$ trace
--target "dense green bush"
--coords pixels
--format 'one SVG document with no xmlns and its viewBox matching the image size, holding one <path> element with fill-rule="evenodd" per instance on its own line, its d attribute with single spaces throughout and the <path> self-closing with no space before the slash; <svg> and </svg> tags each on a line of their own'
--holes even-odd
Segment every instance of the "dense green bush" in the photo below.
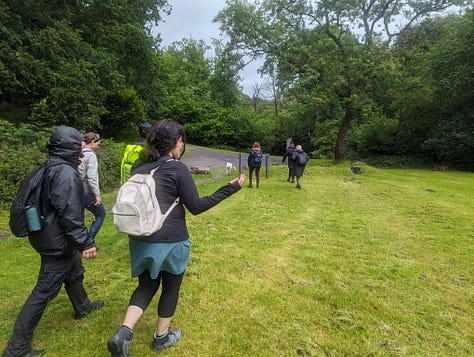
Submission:
<svg viewBox="0 0 474 357">
<path fill-rule="evenodd" d="M 120 184 L 120 165 L 123 153 L 125 149 L 125 144 L 117 143 L 111 140 L 103 139 L 96 153 L 99 161 L 99 167 L 100 187 L 102 192 L 110 192 L 119 188 Z"/>
<path fill-rule="evenodd" d="M 373 156 L 380 155 L 397 155 L 401 154 L 399 144 L 396 139 L 398 128 L 398 122 L 394 119 L 386 117 L 382 115 L 375 115 L 368 119 L 354 130 L 351 136 L 353 142 L 347 146 L 354 147 L 359 154 L 360 155 L 369 155 Z"/>
<path fill-rule="evenodd" d="M 6 121 L 0 120 L 0 173 L 0 208 L 7 208 L 13 199 L 20 183 L 27 174 L 38 164 L 42 162 L 46 159 L 47 155 L 46 143 L 53 128 L 44 128 L 29 124 L 23 124 L 16 126 Z M 97 152 L 99 163 L 100 186 L 103 192 L 109 192 L 118 188 L 120 184 L 120 163 L 125 146 L 114 142 L 110 140 L 102 140 L 101 144 Z"/>
<path fill-rule="evenodd" d="M 15 146 L 27 145 L 32 146 L 41 151 L 46 152 L 45 146 L 51 130 L 35 124 L 25 124 L 15 125 L 8 121 L 0 119 L 0 143 Z"/>
<path fill-rule="evenodd" d="M 424 156 L 408 155 L 375 155 L 365 157 L 364 156 L 362 160 L 371 166 L 382 168 L 427 168 L 432 167 L 433 163 L 431 159 Z"/>
<path fill-rule="evenodd" d="M 0 207 L 4 207 L 11 202 L 16 192 L 21 181 L 36 165 L 44 160 L 46 156 L 45 152 L 40 152 L 36 147 L 28 145 L 15 145 L 0 143 L 0 172 L 2 173 L 0 176 Z"/>
<path fill-rule="evenodd" d="M 6 207 L 12 200 L 22 179 L 39 163 L 43 161 L 46 157 L 46 150 L 45 145 L 49 135 L 49 130 L 29 124 L 24 124 L 17 126 L 0 119 L 0 207 Z"/>
</svg>

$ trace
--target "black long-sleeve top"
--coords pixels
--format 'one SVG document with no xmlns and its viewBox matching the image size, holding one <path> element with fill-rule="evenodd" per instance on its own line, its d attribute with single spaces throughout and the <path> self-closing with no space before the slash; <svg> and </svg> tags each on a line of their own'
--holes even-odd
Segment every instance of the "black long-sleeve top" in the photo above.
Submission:
<svg viewBox="0 0 474 357">
<path fill-rule="evenodd" d="M 177 197 L 181 197 L 179 203 L 166 219 L 161 229 L 157 232 L 148 237 L 142 237 L 130 236 L 131 239 L 144 240 L 150 242 L 177 242 L 189 239 L 189 234 L 187 228 L 185 217 L 186 214 L 185 207 L 194 215 L 204 212 L 213 207 L 223 200 L 240 190 L 241 186 L 238 183 L 225 185 L 209 196 L 200 197 L 193 178 L 187 166 L 181 162 L 176 160 L 171 160 L 170 156 L 164 156 L 153 162 L 144 164 L 132 170 L 132 174 L 141 174 L 148 173 L 154 168 L 161 165 L 159 169 L 155 172 L 156 192 L 161 211 L 165 213 Z"/>
</svg>

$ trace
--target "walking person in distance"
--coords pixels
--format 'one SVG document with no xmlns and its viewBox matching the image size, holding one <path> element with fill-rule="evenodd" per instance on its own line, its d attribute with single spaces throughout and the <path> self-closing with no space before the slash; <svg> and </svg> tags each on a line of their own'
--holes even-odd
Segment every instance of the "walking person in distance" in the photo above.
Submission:
<svg viewBox="0 0 474 357">
<path fill-rule="evenodd" d="M 160 230 L 146 237 L 129 236 L 129 245 L 132 277 L 138 278 L 138 286 L 132 294 L 122 325 L 108 341 L 107 347 L 112 357 L 128 357 L 134 327 L 149 305 L 161 285 L 162 289 L 158 301 L 156 329 L 152 335 L 153 350 L 161 351 L 171 346 L 182 336 L 181 329 L 170 330 L 171 320 L 176 310 L 181 283 L 189 260 L 190 250 L 190 239 L 185 217 L 185 208 L 194 215 L 202 213 L 213 207 L 239 190 L 246 179 L 244 175 L 234 179 L 209 196 L 200 197 L 188 167 L 179 160 L 184 152 L 185 146 L 185 129 L 176 121 L 164 119 L 158 122 L 151 128 L 147 138 L 147 145 L 141 154 L 141 165 L 132 170 L 132 174 L 145 174 L 158 167 L 154 175 L 160 204 L 163 201 L 162 213 L 166 211 L 179 196 L 179 204 L 173 209 Z"/>
<path fill-rule="evenodd" d="M 253 172 L 255 171 L 256 184 L 256 188 L 259 188 L 260 178 L 260 169 L 262 164 L 263 158 L 263 153 L 261 149 L 259 142 L 255 142 L 249 155 L 248 156 L 249 178 L 249 183 L 248 187 L 252 189 L 252 180 Z"/>
<path fill-rule="evenodd" d="M 296 177 L 296 187 L 297 189 L 301 189 L 301 177 L 302 177 L 304 173 L 305 167 L 310 158 L 308 154 L 304 151 L 303 150 L 301 145 L 297 145 L 293 154 L 293 159 L 295 163 L 294 173 Z"/>
<path fill-rule="evenodd" d="M 296 164 L 295 160 L 293 159 L 293 155 L 295 151 L 294 141 L 290 141 L 290 142 L 283 156 L 282 163 L 284 163 L 286 158 L 288 158 L 287 164 L 288 166 L 288 175 L 287 182 L 289 182 L 294 183 L 295 181 L 295 176 L 294 171 Z"/>
</svg>

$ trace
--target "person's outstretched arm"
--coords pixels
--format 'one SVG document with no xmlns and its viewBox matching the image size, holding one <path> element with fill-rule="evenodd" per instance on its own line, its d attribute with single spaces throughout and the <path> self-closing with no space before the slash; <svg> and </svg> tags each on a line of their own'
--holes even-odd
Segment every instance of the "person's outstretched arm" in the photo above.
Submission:
<svg viewBox="0 0 474 357">
<path fill-rule="evenodd" d="M 214 192 L 213 194 L 206 196 L 200 197 L 196 186 L 191 174 L 185 165 L 180 165 L 178 176 L 178 189 L 180 197 L 180 200 L 184 205 L 192 214 L 196 215 L 206 211 L 219 203 L 223 200 L 240 190 L 242 185 L 246 178 L 244 174 L 239 177 L 234 179 Z"/>
</svg>

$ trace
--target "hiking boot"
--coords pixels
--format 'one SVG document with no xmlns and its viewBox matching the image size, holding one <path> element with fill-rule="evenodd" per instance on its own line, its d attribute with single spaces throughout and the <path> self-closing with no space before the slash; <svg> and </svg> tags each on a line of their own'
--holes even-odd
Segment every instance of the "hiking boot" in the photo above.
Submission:
<svg viewBox="0 0 474 357">
<path fill-rule="evenodd" d="M 27 353 L 23 355 L 19 356 L 20 355 L 13 355 L 11 354 L 5 350 L 1 356 L 4 357 L 28 357 L 41 356 L 46 352 L 43 350 L 38 350 L 32 349 Z"/>
<path fill-rule="evenodd" d="M 111 353 L 111 357 L 129 357 L 129 348 L 133 335 L 133 330 L 132 330 L 126 326 L 121 326 L 117 331 L 109 340 L 107 343 L 107 350 Z"/>
<path fill-rule="evenodd" d="M 301 190 L 301 184 L 298 182 L 296 186 L 297 189 Z"/>
<path fill-rule="evenodd" d="M 96 300 L 90 304 L 89 311 L 85 313 L 81 313 L 77 311 L 76 312 L 74 317 L 77 321 L 78 320 L 83 318 L 92 312 L 101 308 L 104 306 L 104 301 L 102 300 Z"/>
<path fill-rule="evenodd" d="M 37 350 L 33 349 L 29 352 L 21 356 L 22 357 L 27 357 L 42 356 L 45 352 L 45 350 Z M 5 351 L 4 352 L 2 355 L 2 357 L 14 357 L 9 352 Z M 14 355 L 17 356 L 19 355 Z"/>
<path fill-rule="evenodd" d="M 153 344 L 153 348 L 157 351 L 160 352 L 174 344 L 181 336 L 183 332 L 179 329 L 177 329 L 173 331 L 169 331 L 166 335 L 162 337 L 158 337 L 154 336 Z"/>
</svg>

